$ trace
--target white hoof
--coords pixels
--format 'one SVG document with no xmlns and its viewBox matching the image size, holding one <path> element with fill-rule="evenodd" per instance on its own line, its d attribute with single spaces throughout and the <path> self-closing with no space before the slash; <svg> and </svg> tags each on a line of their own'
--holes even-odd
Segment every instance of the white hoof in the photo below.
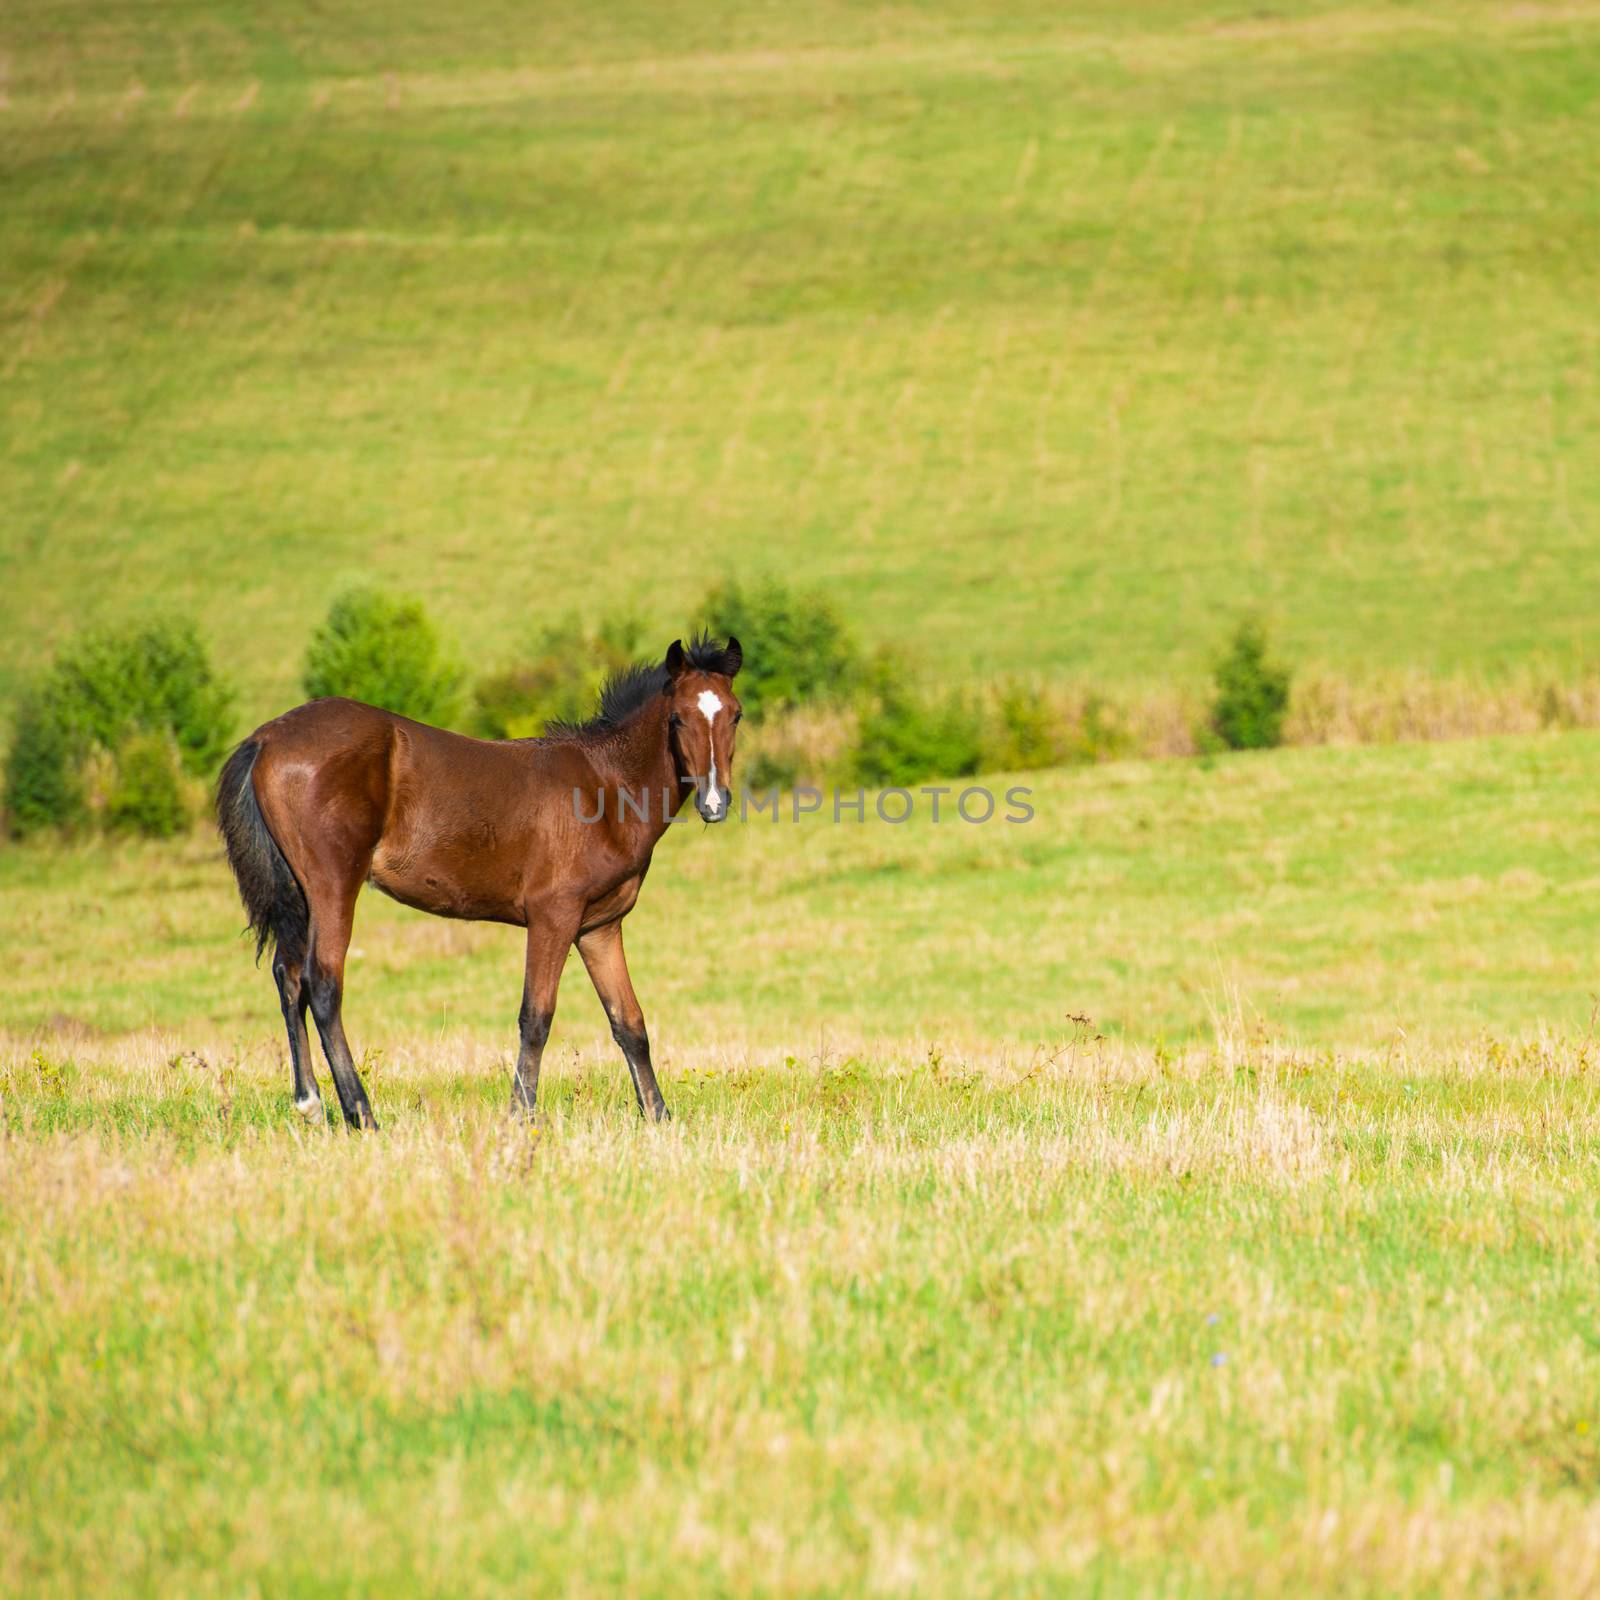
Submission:
<svg viewBox="0 0 1600 1600">
<path fill-rule="evenodd" d="M 294 1103 L 297 1111 L 307 1118 L 315 1117 L 322 1113 L 322 1102 L 319 1095 L 313 1094 L 296 1099 Z"/>
</svg>

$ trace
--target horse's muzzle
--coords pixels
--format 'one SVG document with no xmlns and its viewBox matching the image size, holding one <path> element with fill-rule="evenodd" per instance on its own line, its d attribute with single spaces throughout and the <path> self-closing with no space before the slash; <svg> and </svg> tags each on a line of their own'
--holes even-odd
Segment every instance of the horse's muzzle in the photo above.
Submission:
<svg viewBox="0 0 1600 1600">
<path fill-rule="evenodd" d="M 695 803 L 697 811 L 703 821 L 708 824 L 720 823 L 726 820 L 731 808 L 731 793 L 725 786 L 714 789 L 702 786 L 696 790 Z"/>
</svg>

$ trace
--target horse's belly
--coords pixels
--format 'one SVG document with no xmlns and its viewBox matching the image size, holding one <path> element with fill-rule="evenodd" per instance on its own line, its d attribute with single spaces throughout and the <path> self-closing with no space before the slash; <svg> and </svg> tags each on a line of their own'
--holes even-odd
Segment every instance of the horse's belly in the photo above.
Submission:
<svg viewBox="0 0 1600 1600">
<path fill-rule="evenodd" d="M 507 892 L 510 886 L 492 889 L 437 863 L 420 863 L 385 856 L 381 845 L 373 860 L 368 880 L 384 894 L 415 909 L 446 917 L 522 924 L 519 896 Z"/>
</svg>

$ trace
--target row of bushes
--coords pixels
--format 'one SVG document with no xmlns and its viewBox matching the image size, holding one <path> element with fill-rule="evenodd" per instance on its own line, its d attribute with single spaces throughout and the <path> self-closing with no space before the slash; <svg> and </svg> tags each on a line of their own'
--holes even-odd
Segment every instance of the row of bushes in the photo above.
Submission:
<svg viewBox="0 0 1600 1600">
<path fill-rule="evenodd" d="M 573 616 L 545 626 L 515 659 L 471 682 L 416 601 L 358 589 L 338 599 L 310 645 L 302 682 L 308 696 L 342 693 L 426 721 L 457 727 L 486 738 L 536 737 L 550 721 L 579 721 L 592 713 L 603 681 L 618 669 L 662 651 L 664 639 L 635 616 L 612 615 L 587 628 Z M 746 714 L 754 723 L 769 713 L 829 699 L 865 668 L 863 658 L 837 612 L 820 596 L 798 594 L 778 584 L 752 588 L 729 583 L 712 590 L 697 610 L 703 626 L 713 633 L 760 641 L 748 658 L 738 686 Z"/>
<path fill-rule="evenodd" d="M 860 691 L 829 706 L 815 706 L 758 724 L 747 739 L 742 759 L 746 780 L 757 787 L 833 780 L 875 786 L 912 784 L 925 779 L 1080 765 L 1148 752 L 1147 732 L 1127 709 L 1098 694 L 1017 679 L 1003 679 L 968 689 L 933 689 L 922 684 L 901 659 L 885 653 L 869 663 Z M 1289 697 L 1289 672 L 1271 660 L 1260 628 L 1245 623 L 1217 662 L 1210 698 L 1188 721 L 1189 752 L 1263 748 L 1280 743 Z"/>
<path fill-rule="evenodd" d="M 1058 694 L 1010 680 L 972 691 L 929 688 L 906 659 L 890 651 L 867 652 L 826 597 L 775 582 L 749 586 L 728 582 L 708 593 L 697 612 L 711 633 L 753 641 L 738 688 L 751 731 L 776 723 L 825 724 L 849 730 L 848 743 L 819 763 L 816 745 L 757 733 L 744 777 L 759 787 L 834 776 L 871 785 L 910 784 L 925 778 L 1053 766 L 1123 754 L 1127 743 L 1101 701 L 1064 709 Z M 493 739 L 537 736 L 551 720 L 577 721 L 590 713 L 606 675 L 662 647 L 637 617 L 612 616 L 587 629 L 575 618 L 545 628 L 523 657 L 469 683 L 416 602 L 359 590 L 338 600 L 310 647 L 303 682 L 308 695 L 340 693 Z M 1269 659 L 1263 630 L 1247 621 L 1217 663 L 1213 698 L 1199 735 L 1204 747 L 1244 749 L 1278 744 L 1288 701 L 1289 673 Z"/>
<path fill-rule="evenodd" d="M 867 652 L 827 598 L 774 582 L 752 586 L 729 582 L 711 591 L 698 609 L 705 628 L 752 642 L 738 687 L 749 725 L 744 779 L 761 787 L 834 778 L 881 786 L 1104 759 L 1133 749 L 1126 730 L 1103 702 L 1009 680 L 971 691 L 929 688 L 906 659 L 886 650 Z M 84 637 L 67 648 L 19 705 L 5 780 L 4 809 L 12 833 L 92 824 L 167 836 L 189 825 L 234 732 L 234 701 L 192 624 L 170 619 Z M 423 720 L 493 738 L 537 736 L 550 721 L 589 716 L 606 675 L 662 647 L 637 618 L 617 616 L 586 628 L 573 618 L 545 628 L 521 657 L 472 681 L 418 601 L 363 587 L 338 596 L 309 644 L 301 678 L 307 697 L 344 694 Z M 1288 699 L 1288 673 L 1270 663 L 1259 627 L 1245 624 L 1220 662 L 1201 740 L 1216 747 L 1248 748 L 1278 743 Z"/>
</svg>

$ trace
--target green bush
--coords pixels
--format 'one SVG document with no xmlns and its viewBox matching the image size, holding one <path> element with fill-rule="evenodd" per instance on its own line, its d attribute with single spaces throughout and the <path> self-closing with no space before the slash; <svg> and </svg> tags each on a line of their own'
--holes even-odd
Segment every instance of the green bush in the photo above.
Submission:
<svg viewBox="0 0 1600 1600">
<path fill-rule="evenodd" d="M 77 827 L 88 819 L 88 803 L 82 775 L 82 744 L 46 687 L 27 692 L 20 705 L 6 769 L 4 803 L 9 831 L 20 836 L 49 827 Z"/>
<path fill-rule="evenodd" d="M 701 608 L 707 626 L 714 635 L 739 637 L 745 653 L 737 688 L 744 712 L 753 722 L 779 708 L 847 697 L 862 665 L 855 639 L 829 600 L 819 592 L 794 589 L 775 579 L 747 586 L 731 579 L 709 593 Z"/>
<path fill-rule="evenodd" d="M 566 664 L 541 661 L 509 666 L 479 678 L 473 686 L 467 731 L 488 739 L 514 739 L 538 736 L 550 720 L 580 721 L 594 702 L 585 677 Z"/>
<path fill-rule="evenodd" d="M 107 825 L 156 837 L 170 837 L 184 830 L 189 816 L 178 749 L 170 735 L 138 732 L 127 739 L 117 754 L 113 777 L 106 804 Z"/>
<path fill-rule="evenodd" d="M 462 672 L 445 648 L 419 600 L 359 586 L 336 597 L 308 647 L 301 681 L 308 697 L 344 696 L 426 722 L 449 725 L 459 711 Z"/>
<path fill-rule="evenodd" d="M 1015 682 L 1001 683 L 985 718 L 982 746 L 983 770 L 1002 771 L 1034 770 L 1062 764 L 1072 758 L 1072 730 L 1066 725 L 1061 708 L 1037 687 Z"/>
<path fill-rule="evenodd" d="M 1214 694 L 1209 717 L 1209 731 L 1222 745 L 1235 750 L 1270 748 L 1280 744 L 1289 700 L 1290 672 L 1269 659 L 1265 630 L 1256 620 L 1241 621 L 1229 645 L 1214 668 Z"/>
<path fill-rule="evenodd" d="M 772 750 L 761 749 L 743 759 L 741 781 L 744 787 L 757 791 L 765 791 L 773 789 L 790 790 L 800 783 L 803 777 L 813 776 L 804 771 L 799 752 L 792 748 L 785 747 Z"/>
<path fill-rule="evenodd" d="M 87 774 L 95 760 L 110 762 L 135 734 L 157 736 L 168 744 L 183 767 L 196 776 L 211 772 L 227 750 L 233 723 L 233 696 L 214 670 L 197 628 L 183 619 L 162 619 L 122 629 L 93 631 L 68 646 L 20 706 L 6 773 L 6 811 L 11 831 L 22 834 L 47 826 L 77 826 L 94 811 Z"/>
<path fill-rule="evenodd" d="M 967 776 L 983 769 L 983 731 L 981 714 L 970 698 L 957 691 L 938 693 L 918 688 L 900 666 L 883 657 L 872 671 L 870 697 L 862 713 L 851 765 L 854 776 L 862 783 L 876 787 L 910 785 L 926 779 Z"/>
<path fill-rule="evenodd" d="M 1069 759 L 1088 763 L 1113 760 L 1129 755 L 1134 747 L 1134 742 L 1125 725 L 1119 721 L 1115 708 L 1101 695 L 1090 693 L 1083 702 L 1074 736 L 1069 747 Z"/>
<path fill-rule="evenodd" d="M 572 617 L 547 629 L 537 640 L 531 657 L 481 677 L 473 686 L 469 730 L 482 737 L 504 739 L 538 736 L 550 721 L 579 722 L 594 714 L 602 682 L 612 673 L 649 654 L 642 624 L 629 616 L 606 619 L 592 633 Z"/>
<path fill-rule="evenodd" d="M 1068 691 L 1051 692 L 1032 684 L 1003 681 L 986 702 L 983 729 L 983 771 L 1020 771 L 1107 761 L 1128 753 L 1132 742 L 1112 707 L 1102 696 L 1090 694 L 1080 697 Z"/>
<path fill-rule="evenodd" d="M 48 696 L 83 745 L 113 754 L 133 732 L 167 732 L 173 738 L 185 767 L 195 775 L 208 775 L 225 755 L 233 728 L 233 696 L 214 670 L 196 625 L 184 619 L 171 617 L 121 630 L 96 631 L 84 636 L 59 657 L 49 677 Z"/>
</svg>

